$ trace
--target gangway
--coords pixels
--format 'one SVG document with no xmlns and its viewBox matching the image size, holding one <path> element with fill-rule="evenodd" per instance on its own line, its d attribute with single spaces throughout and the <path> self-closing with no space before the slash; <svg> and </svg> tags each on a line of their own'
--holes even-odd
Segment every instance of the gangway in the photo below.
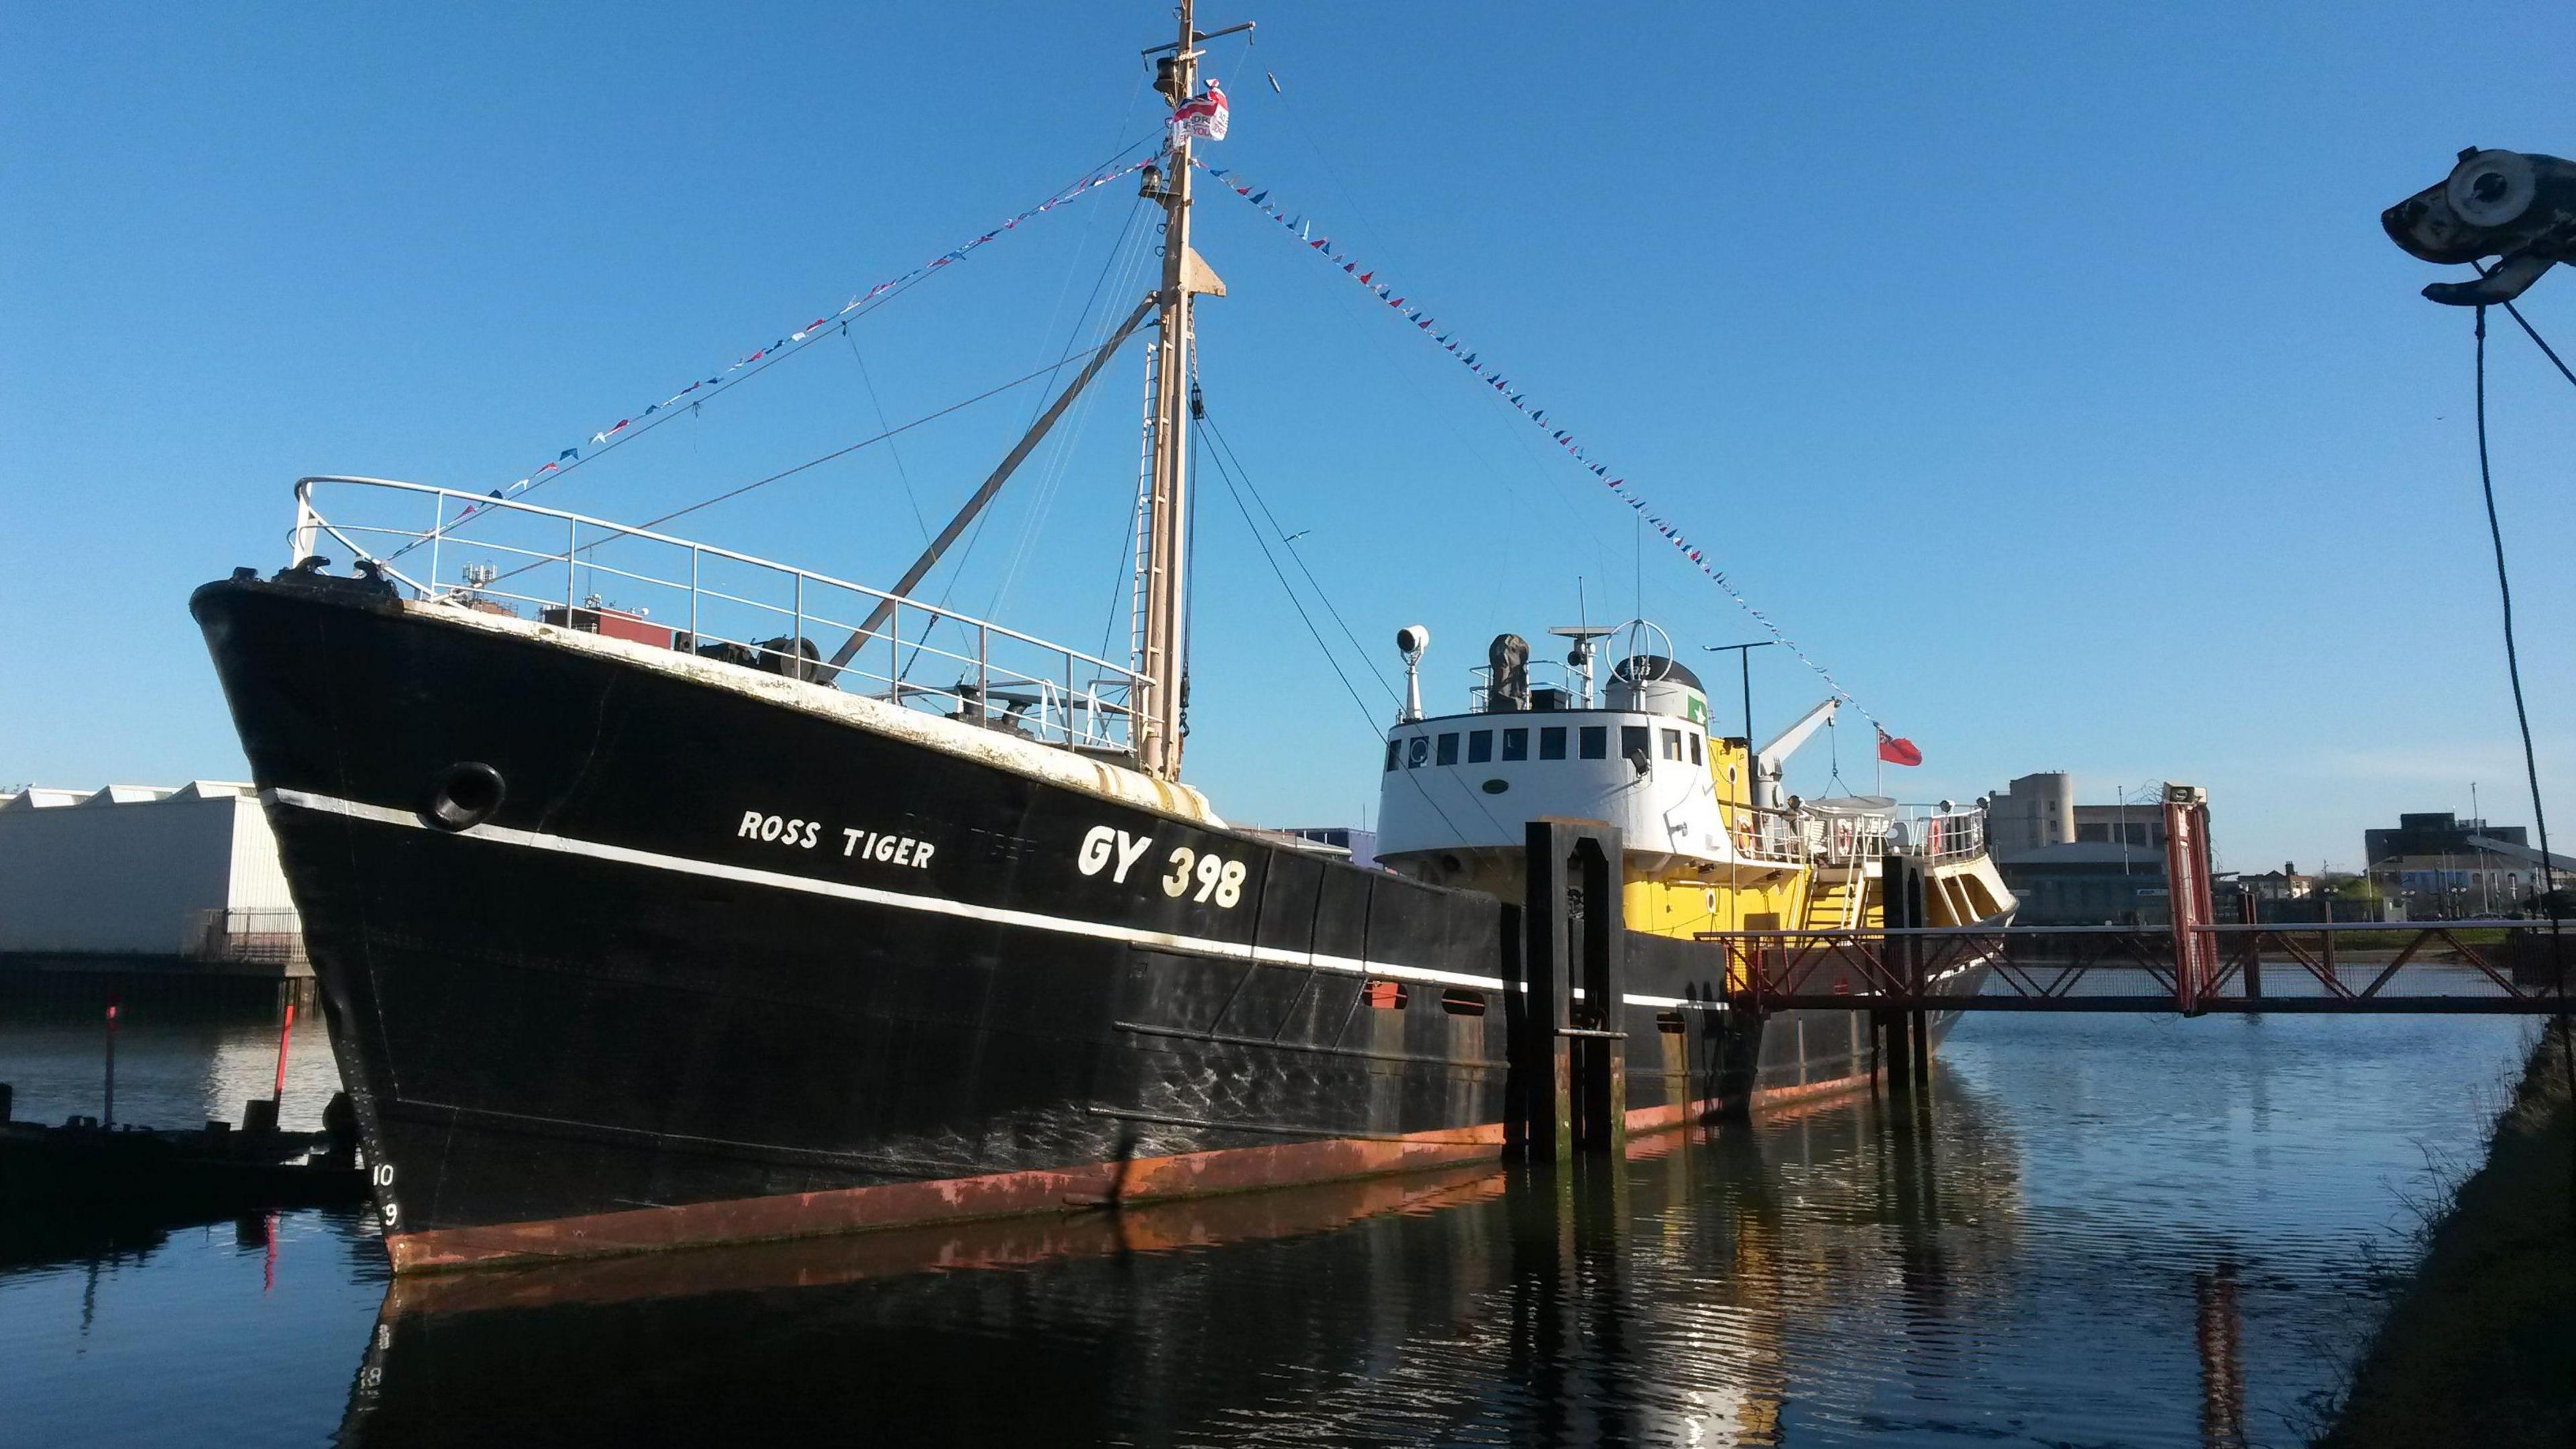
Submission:
<svg viewBox="0 0 2576 1449">
<path fill-rule="evenodd" d="M 2561 942 L 2561 921 L 2506 918 L 2417 922 L 2220 923 L 2212 899 L 2206 796 L 2195 787 L 2168 784 L 2164 802 L 2171 923 L 2152 925 L 1926 925 L 1916 885 L 1888 880 L 1889 913 L 1884 925 L 1699 933 L 1726 950 L 1724 997 L 1738 1011 L 1867 1010 L 1910 1017 L 1919 1038 L 1922 1014 L 1974 1010 L 2180 1013 L 2389 1013 L 2560 1014 L 2571 1009 L 2571 953 Z"/>
<path fill-rule="evenodd" d="M 1768 930 L 1701 934 L 1728 949 L 1726 998 L 1738 1010 L 2026 1011 L 2206 1013 L 2395 1013 L 2554 1014 L 2576 1006 L 2567 972 L 2552 969 L 2547 921 L 2496 918 L 2457 921 L 2302 924 Z M 1978 967 L 1987 968 L 1983 987 L 1974 995 L 1957 994 L 1953 982 Z"/>
</svg>

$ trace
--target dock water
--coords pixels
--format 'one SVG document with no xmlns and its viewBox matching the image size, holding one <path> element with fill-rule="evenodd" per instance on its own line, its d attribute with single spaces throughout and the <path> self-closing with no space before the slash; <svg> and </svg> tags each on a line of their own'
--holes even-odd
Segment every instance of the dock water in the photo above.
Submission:
<svg viewBox="0 0 2576 1449">
<path fill-rule="evenodd" d="M 42 1443 L 683 1443 L 743 1435 L 845 1437 L 855 1423 L 892 1443 L 984 1443 L 1010 1433 L 1068 1443 L 1596 1442 L 1817 1445 L 1872 1442 L 2299 1443 L 2311 1438 L 2379 1319 L 2413 1224 L 2395 1189 L 2424 1181 L 2427 1148 L 2473 1136 L 2521 1065 L 2526 1027 L 2512 1021 L 1979 1017 L 1959 1027 L 1916 1103 L 1863 1094 L 1692 1133 L 1637 1137 L 1617 1162 L 1374 1184 L 976 1227 L 393 1285 L 361 1215 L 315 1211 L 199 1228 L 0 1270 L 0 1418 Z M 25 1029 L 0 1026 L 0 1060 L 24 1060 Z"/>
</svg>

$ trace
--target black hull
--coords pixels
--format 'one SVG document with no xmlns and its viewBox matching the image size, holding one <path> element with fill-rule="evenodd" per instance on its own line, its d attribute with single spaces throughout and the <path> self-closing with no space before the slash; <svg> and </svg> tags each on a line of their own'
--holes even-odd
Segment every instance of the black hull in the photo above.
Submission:
<svg viewBox="0 0 2576 1449">
<path fill-rule="evenodd" d="M 1277 847 L 867 725 L 805 686 L 679 656 L 659 659 L 406 609 L 360 583 L 295 576 L 208 585 L 193 600 L 280 844 L 399 1268 L 755 1237 L 1242 1187 L 1489 1158 L 1500 1152 L 1505 1080 L 1499 903 Z M 1712 1009 L 1722 962 L 1716 952 L 1637 937 L 1625 1007 L 1632 1125 L 1676 1123 L 1726 1096 L 1818 1090 L 1869 1071 L 1869 1038 L 1856 1012 L 1783 1015 L 1758 1032 Z M 460 833 L 433 822 L 433 794 L 466 761 L 490 767 L 505 787 L 495 810 Z M 1227 866 L 1166 894 L 1167 863 L 1180 851 Z"/>
</svg>

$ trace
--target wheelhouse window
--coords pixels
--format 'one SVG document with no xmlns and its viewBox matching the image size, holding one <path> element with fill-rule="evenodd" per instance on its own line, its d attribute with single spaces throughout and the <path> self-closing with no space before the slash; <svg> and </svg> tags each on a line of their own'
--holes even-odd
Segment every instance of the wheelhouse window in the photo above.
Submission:
<svg viewBox="0 0 2576 1449">
<path fill-rule="evenodd" d="M 1560 726 L 1540 728 L 1539 750 L 1541 760 L 1561 760 L 1566 758 L 1567 728 Z"/>
<path fill-rule="evenodd" d="M 1460 737 L 1457 732 L 1444 732 L 1437 736 L 1437 746 L 1436 765 L 1449 766 L 1458 764 Z"/>
<path fill-rule="evenodd" d="M 1623 726 L 1621 730 L 1621 755 L 1623 759 L 1634 759 L 1643 756 L 1651 758 L 1650 728 L 1642 726 Z"/>
<path fill-rule="evenodd" d="M 1596 726 L 1580 727 L 1580 756 L 1584 759 L 1604 759 L 1607 751 L 1607 726 Z"/>
<path fill-rule="evenodd" d="M 1392 772 L 1400 767 L 1403 751 L 1403 742 L 1399 739 L 1390 738 L 1387 743 L 1385 770 Z"/>
<path fill-rule="evenodd" d="M 1468 733 L 1468 762 L 1473 763 L 1484 763 L 1492 760 L 1493 732 L 1489 730 L 1479 730 Z"/>
<path fill-rule="evenodd" d="M 1528 738 L 1529 732 L 1527 728 L 1509 728 L 1502 731 L 1502 761 L 1525 761 L 1528 756 Z"/>
<path fill-rule="evenodd" d="M 1683 758 L 1682 739 L 1682 731 L 1675 729 L 1663 729 L 1660 733 L 1661 757 L 1667 760 L 1679 761 Z"/>
<path fill-rule="evenodd" d="M 1689 760 L 1694 766 L 1703 764 L 1702 742 L 1700 736 L 1695 732 L 1688 735 Z"/>
<path fill-rule="evenodd" d="M 1408 768 L 1419 768 L 1429 761 L 1430 741 L 1429 736 L 1415 736 L 1410 739 L 1408 747 Z"/>
</svg>

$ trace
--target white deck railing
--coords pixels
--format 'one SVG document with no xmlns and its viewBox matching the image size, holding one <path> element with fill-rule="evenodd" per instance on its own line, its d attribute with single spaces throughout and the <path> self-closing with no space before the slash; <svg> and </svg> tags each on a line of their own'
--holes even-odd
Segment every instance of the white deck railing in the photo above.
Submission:
<svg viewBox="0 0 2576 1449">
<path fill-rule="evenodd" d="M 299 563 L 331 540 L 416 599 L 519 617 L 737 663 L 1062 746 L 1112 753 L 1129 750 L 1128 705 L 1142 677 L 1127 667 L 957 612 L 781 563 L 652 531 L 520 502 L 393 480 L 319 475 L 298 480 L 294 552 Z M 839 668 L 829 659 L 877 610 L 890 605 L 885 618 Z"/>
<path fill-rule="evenodd" d="M 1933 860 L 1959 860 L 1983 853 L 1986 843 L 1986 812 L 1979 806 L 1899 805 L 1889 814 L 1844 814 L 1807 817 L 1811 826 L 1819 828 L 1816 841 L 1820 859 L 1828 865 L 1857 865 L 1881 858 L 1894 846 Z"/>
</svg>

